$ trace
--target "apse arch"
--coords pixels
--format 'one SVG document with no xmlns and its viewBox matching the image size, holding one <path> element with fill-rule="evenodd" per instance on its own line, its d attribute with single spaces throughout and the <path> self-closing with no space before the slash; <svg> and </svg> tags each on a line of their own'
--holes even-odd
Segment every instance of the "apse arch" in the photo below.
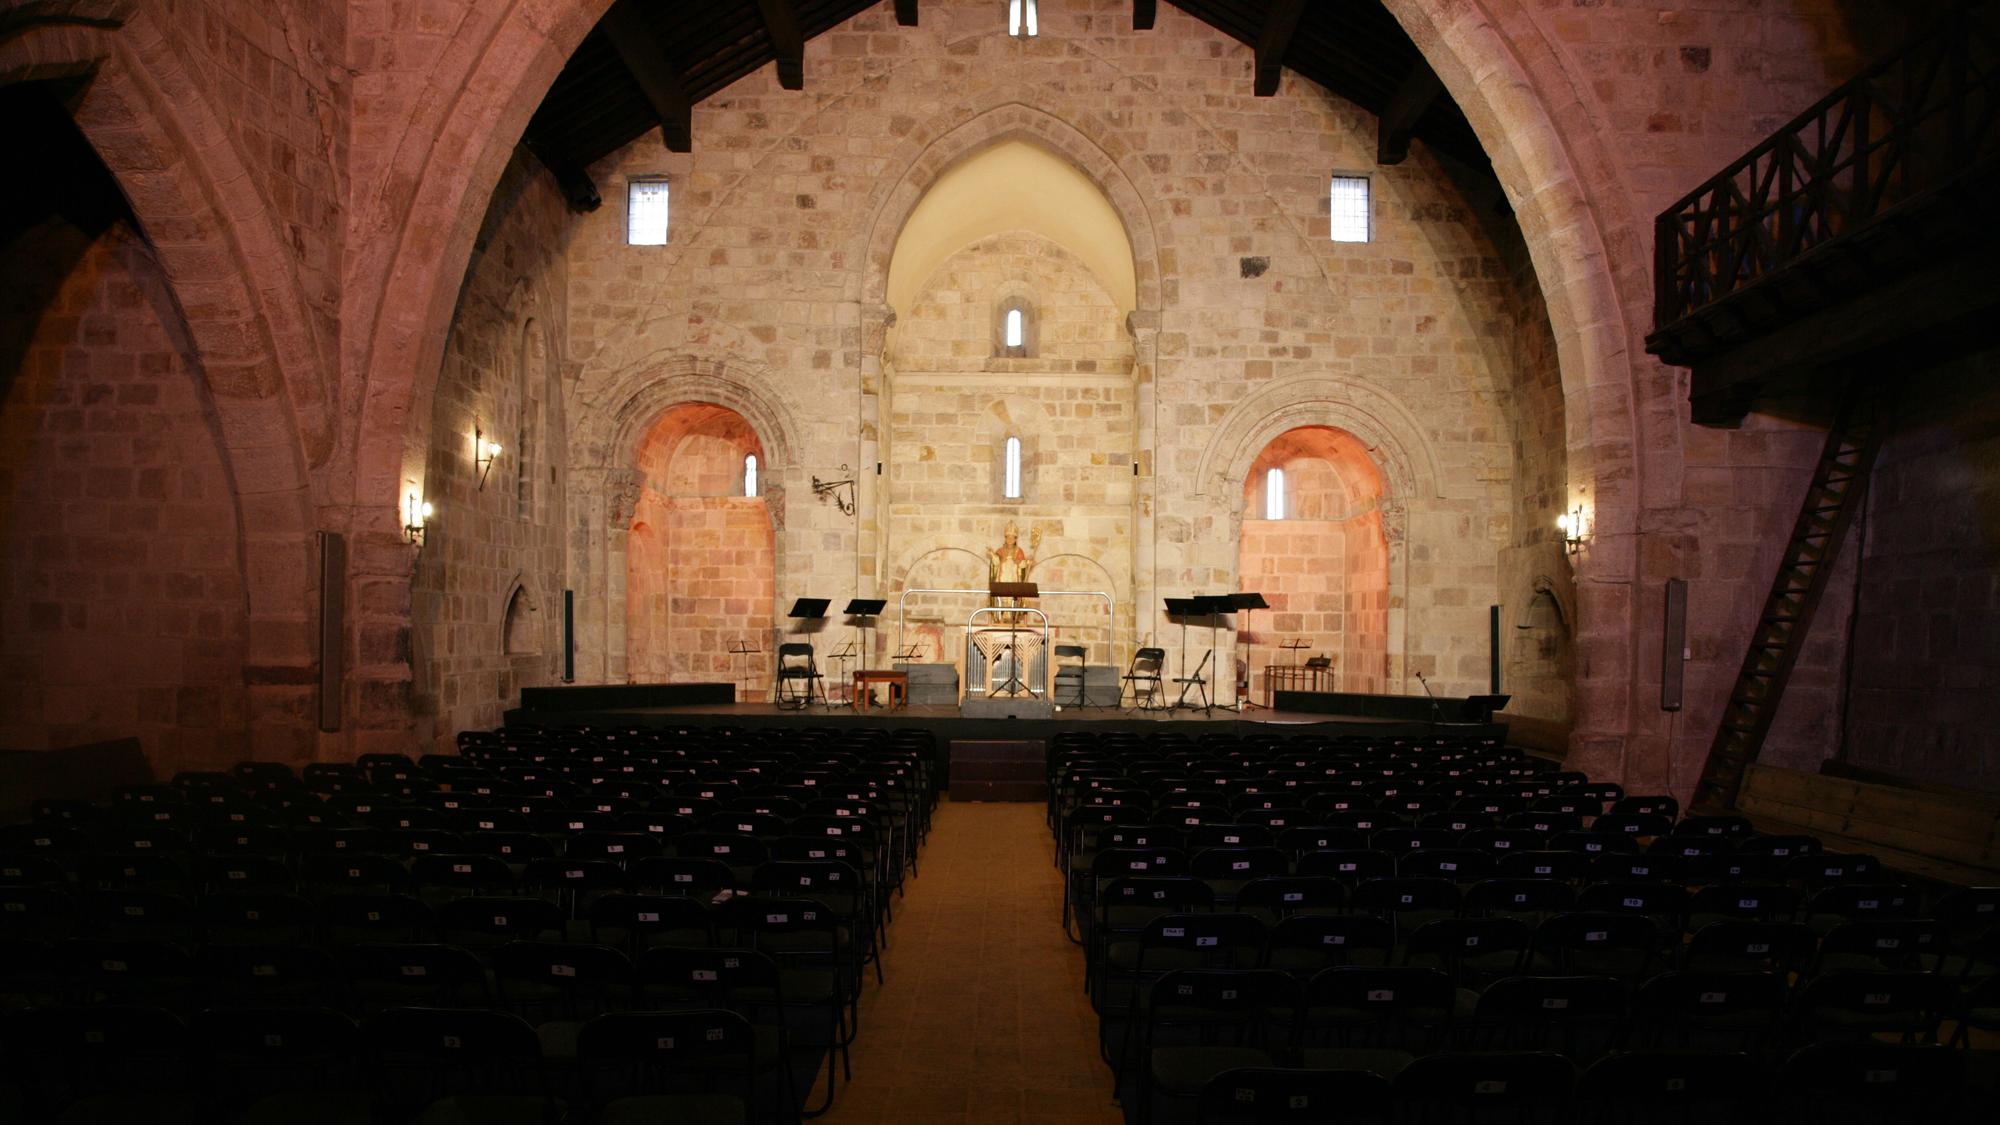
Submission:
<svg viewBox="0 0 2000 1125">
<path fill-rule="evenodd" d="M 982 238 L 1007 230 L 1024 230 L 1048 240 L 1076 256 L 1110 293 L 1123 315 L 1136 307 L 1134 251 L 1122 219 L 1095 180 L 1051 149 L 1014 132 L 962 155 L 928 186 L 899 228 L 884 284 L 885 299 L 892 309 L 909 310 L 919 289 L 949 257 Z"/>
<path fill-rule="evenodd" d="M 962 165 L 1012 142 L 1043 153 L 1063 167 L 1065 176 L 1079 176 L 1093 186 L 1119 222 L 1130 251 L 1131 288 L 1129 310 L 1157 310 L 1160 306 L 1159 242 L 1145 198 L 1110 151 L 1084 131 L 1092 122 L 1074 123 L 1019 100 L 1006 100 L 985 108 L 941 114 L 917 128 L 892 161 L 903 172 L 881 179 L 885 186 L 867 228 L 859 297 L 865 306 L 895 306 L 890 298 L 892 268 L 904 231 L 932 191 Z M 1110 131 L 1099 125 L 1092 131 L 1107 137 Z"/>
</svg>

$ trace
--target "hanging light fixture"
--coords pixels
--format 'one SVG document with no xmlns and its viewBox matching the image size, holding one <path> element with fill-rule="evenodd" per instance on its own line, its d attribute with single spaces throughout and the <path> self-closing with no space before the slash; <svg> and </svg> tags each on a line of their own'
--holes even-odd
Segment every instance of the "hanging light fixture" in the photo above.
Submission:
<svg viewBox="0 0 2000 1125">
<path fill-rule="evenodd" d="M 1574 555 L 1579 552 L 1585 541 L 1583 507 L 1579 503 L 1568 513 L 1558 516 L 1556 523 L 1559 529 L 1563 534 L 1566 553 Z"/>
<path fill-rule="evenodd" d="M 482 490 L 493 463 L 502 452 L 500 444 L 486 439 L 476 421 L 475 423 L 474 441 L 475 455 L 475 466 L 477 474 L 477 488 Z"/>
</svg>

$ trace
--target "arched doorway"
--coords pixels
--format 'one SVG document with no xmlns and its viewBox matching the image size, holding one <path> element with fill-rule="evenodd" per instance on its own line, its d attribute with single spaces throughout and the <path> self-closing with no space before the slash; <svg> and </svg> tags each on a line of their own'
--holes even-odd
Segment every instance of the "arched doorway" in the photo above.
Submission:
<svg viewBox="0 0 2000 1125">
<path fill-rule="evenodd" d="M 633 682 L 734 682 L 741 698 L 760 699 L 766 696 L 775 583 L 775 553 L 771 517 L 761 491 L 765 449 L 753 427 L 735 410 L 709 403 L 684 403 L 667 409 L 647 432 L 636 450 L 640 490 L 626 549 L 627 678 Z M 741 642 L 764 652 L 747 660 L 730 653 Z"/>
<path fill-rule="evenodd" d="M 1387 689 L 1389 668 L 1389 547 L 1382 516 L 1383 474 L 1361 441 L 1348 431 L 1328 426 L 1302 426 L 1277 435 L 1256 457 L 1243 483 L 1244 513 L 1239 551 L 1242 589 L 1262 592 L 1272 607 L 1265 630 L 1248 635 L 1252 698 L 1263 699 L 1266 666 L 1291 656 L 1275 646 L 1295 640 L 1306 643 L 1299 656 L 1321 654 L 1333 657 L 1333 691 L 1381 692 Z M 1265 621 L 1245 620 L 1239 626 L 1265 625 Z"/>
</svg>

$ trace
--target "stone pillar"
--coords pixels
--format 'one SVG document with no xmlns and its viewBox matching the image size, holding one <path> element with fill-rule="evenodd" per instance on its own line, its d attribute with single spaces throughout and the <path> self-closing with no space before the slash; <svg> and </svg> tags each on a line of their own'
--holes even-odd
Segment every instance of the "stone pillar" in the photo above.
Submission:
<svg viewBox="0 0 2000 1125">
<path fill-rule="evenodd" d="M 1126 317 L 1126 327 L 1134 341 L 1134 434 L 1133 463 L 1136 468 L 1132 517 L 1132 634 L 1129 645 L 1119 651 L 1122 661 L 1129 663 L 1131 652 L 1146 643 L 1149 623 L 1158 620 L 1161 594 L 1157 571 L 1156 528 L 1157 497 L 1156 456 L 1159 436 L 1156 370 L 1160 316 L 1156 310 L 1135 310 Z"/>
<path fill-rule="evenodd" d="M 445 512 L 428 523 L 423 547 L 405 541 L 402 511 L 384 505 L 353 509 L 349 517 L 349 577 L 346 696 L 337 755 L 347 760 L 376 751 L 407 753 L 427 751 L 434 714 L 417 714 L 416 666 L 425 654 L 413 650 L 412 621 L 420 617 L 436 618 L 436 607 L 417 602 L 413 595 L 415 575 L 433 541 L 449 534 Z M 401 491 L 418 489 L 412 482 Z"/>
<path fill-rule="evenodd" d="M 626 681 L 625 583 L 626 571 L 625 539 L 630 530 L 644 479 L 636 469 L 578 465 L 570 470 L 572 494 L 567 570 L 575 599 L 575 678 L 577 683 L 622 683 Z"/>
<path fill-rule="evenodd" d="M 1384 690 L 1388 692 L 1408 692 L 1411 668 L 1407 659 L 1409 568 L 1408 532 L 1409 518 L 1408 501 L 1398 497 L 1389 497 L 1380 502 L 1379 509 L 1388 558 L 1388 596 L 1386 641 L 1387 661 Z M 1345 675 L 1343 659 L 1341 675 Z"/>
<path fill-rule="evenodd" d="M 888 545 L 882 513 L 886 509 L 885 478 L 876 471 L 887 455 L 883 438 L 887 391 L 886 337 L 896 320 L 895 311 L 884 303 L 858 307 L 858 318 L 861 330 L 859 415 L 856 472 L 857 538 L 855 551 L 856 597 L 881 597 Z M 868 653 L 869 666 L 885 666 L 888 662 L 880 648 L 883 642 L 879 632 L 873 635 L 876 648 Z"/>
</svg>

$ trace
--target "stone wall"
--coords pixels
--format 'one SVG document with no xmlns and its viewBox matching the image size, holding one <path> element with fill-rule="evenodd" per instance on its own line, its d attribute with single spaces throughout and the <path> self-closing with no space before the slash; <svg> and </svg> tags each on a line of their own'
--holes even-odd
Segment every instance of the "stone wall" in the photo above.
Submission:
<svg viewBox="0 0 2000 1125">
<path fill-rule="evenodd" d="M 1561 362 L 1562 420 L 1554 421 L 1545 360 L 1501 238 L 1467 232 L 1465 205 L 1424 155 L 1377 175 L 1380 245 L 1335 251 L 1311 232 L 1326 171 L 1371 168 L 1373 120 L 1294 76 L 1273 100 L 1248 96 L 1251 50 L 1167 7 L 1155 32 L 1132 33 L 1124 0 L 1049 4 L 1038 42 L 1006 40 L 989 3 L 926 3 L 922 28 L 899 29 L 881 4 L 807 46 L 808 90 L 783 93 L 763 71 L 696 108 L 697 154 L 671 157 L 642 142 L 595 170 L 610 204 L 572 229 L 573 332 L 550 321 L 549 354 L 589 366 L 568 405 L 582 512 L 571 512 L 566 576 L 580 592 L 590 676 L 622 678 L 622 545 L 636 432 L 682 381 L 734 399 L 776 448 L 771 508 L 783 593 L 875 593 L 891 570 L 866 486 L 851 517 L 810 495 L 808 481 L 882 461 L 883 329 L 890 314 L 873 279 L 888 257 L 904 198 L 977 144 L 1028 129 L 1107 187 L 1145 260 L 1134 318 L 1133 605 L 1236 581 L 1235 490 L 1275 411 L 1367 429 L 1389 460 L 1390 664 L 1443 667 L 1463 685 L 1483 682 L 1483 606 L 1524 604 L 1529 583 L 1575 566 L 1573 658 L 1524 660 L 1505 685 L 1542 715 L 1578 714 L 1575 763 L 1637 787 L 1684 786 L 1707 741 L 1775 554 L 1764 534 L 1790 522 L 1816 440 L 1769 419 L 1721 436 L 1687 427 L 1682 377 L 1644 358 L 1651 215 L 1829 89 L 1923 5 L 1861 1 L 1552 3 L 1541 0 L 1386 0 L 1480 132 L 1520 221 Z M 420 745 L 434 728 L 435 658 L 398 637 L 458 580 L 432 573 L 412 585 L 397 514 L 407 483 L 464 461 L 466 413 L 448 400 L 468 265 L 486 253 L 481 226 L 523 124 L 605 1 L 179 0 L 158 4 L 104 3 L 126 26 L 43 25 L 0 43 L 0 63 L 99 76 L 76 114 L 140 216 L 200 356 L 245 519 L 242 538 L 259 749 L 290 757 Z M 347 730 L 322 740 L 312 734 L 311 532 L 347 531 L 355 561 Z M 1693 576 L 1691 709 L 1679 718 L 1656 713 L 1658 589 L 1672 575 Z M 619 246 L 621 175 L 632 170 L 676 175 L 679 237 L 643 259 Z M 1550 553 L 1546 483 L 1562 476 L 1596 531 L 1568 562 Z M 494 534 L 467 565 L 535 572 L 534 550 Z M 440 539 L 463 505 L 440 477 Z M 490 484 L 470 511 L 504 505 Z M 1525 668 L 1565 669 L 1524 684 Z"/>
<path fill-rule="evenodd" d="M 1992 394 L 2000 368 L 2000 352 L 1988 351 L 1905 381 L 1896 425 L 1884 443 L 1871 479 L 1865 512 L 1849 534 L 1862 545 L 1858 601 L 1846 604 L 1829 595 L 1820 612 L 1821 620 L 1855 614 L 1844 759 L 1853 764 L 1919 779 L 1992 791 L 2000 788 L 2000 731 L 1994 723 L 1994 700 L 2000 697 L 2000 475 L 2000 405 Z"/>
<path fill-rule="evenodd" d="M 0 275 L 7 278 L 9 335 L 8 354 L 19 354 L 19 366 L 0 381 L 0 746 L 40 749 L 137 735 L 158 774 L 223 767 L 246 756 L 245 600 L 235 488 L 219 451 L 211 404 L 162 273 L 148 244 L 121 222 L 94 236 L 51 218 L 0 248 Z M 47 299 L 38 309 L 17 304 L 30 292 Z"/>
<path fill-rule="evenodd" d="M 1376 241 L 1355 247 L 1326 239 L 1326 177 L 1335 170 L 1373 169 L 1374 118 L 1312 87 L 1293 83 L 1279 99 L 1252 98 L 1239 48 L 1173 10 L 1154 34 L 1129 31 L 1129 13 L 1089 8 L 1090 37 L 1051 33 L 1024 48 L 954 5 L 939 5 L 916 30 L 885 31 L 886 13 L 873 11 L 807 45 L 819 101 L 798 99 L 760 72 L 695 110 L 696 152 L 677 156 L 644 139 L 590 170 L 612 203 L 579 221 L 571 250 L 581 414 L 624 410 L 652 370 L 722 362 L 744 373 L 746 390 L 798 424 L 801 477 L 861 466 L 858 524 L 808 495 L 786 505 L 777 598 L 873 591 L 892 598 L 927 551 L 984 552 L 1009 518 L 1044 531 L 1043 551 L 1096 557 L 1140 614 L 1125 636 L 1179 642 L 1157 610 L 1161 596 L 1238 589 L 1240 498 L 1250 461 L 1273 435 L 1300 424 L 1347 425 L 1390 461 L 1383 533 L 1392 579 L 1372 604 L 1386 634 L 1384 687 L 1402 691 L 1409 666 L 1435 673 L 1441 692 L 1485 685 L 1485 607 L 1500 599 L 1498 554 L 1512 539 L 1514 435 L 1501 405 L 1515 382 L 1511 278 L 1458 191 L 1426 156 L 1374 172 Z M 1024 373 L 982 356 L 993 326 L 983 298 L 964 298 L 960 328 L 931 337 L 944 304 L 899 309 L 879 346 L 869 328 L 901 218 L 942 170 L 1002 138 L 1044 145 L 1086 173 L 1114 204 L 1134 246 L 1140 304 L 1128 322 L 1088 313 L 1097 342 L 1133 351 L 1129 393 L 1088 370 Z M 1043 509 L 995 502 L 990 442 L 1038 415 L 1080 460 Z M 675 218 L 667 247 L 624 247 L 622 197 L 629 178 L 664 173 L 674 182 Z M 973 293 L 1002 271 L 969 271 L 939 292 Z M 1055 465 L 1038 454 L 1035 484 L 1046 489 Z M 605 479 L 615 481 L 623 451 L 610 448 Z M 1108 113 L 1138 81 L 1147 95 Z M 1054 411 L 1043 378 L 1065 380 Z M 918 358 L 925 339 L 950 363 Z M 1558 423 L 1528 439 L 1547 444 Z"/>
<path fill-rule="evenodd" d="M 364 665 L 411 660 L 417 673 L 408 707 L 422 720 L 434 719 L 436 740 L 447 743 L 459 730 L 497 725 L 503 711 L 518 704 L 519 687 L 552 683 L 561 675 L 562 594 L 567 585 L 565 542 L 568 466 L 565 391 L 561 374 L 568 312 L 563 246 L 569 217 L 551 176 L 523 153 L 494 198 L 463 293 L 434 403 L 431 431 L 437 437 L 420 488 L 435 510 L 416 555 L 410 625 L 386 616 L 364 620 L 359 641 Z M 502 449 L 483 474 L 477 464 L 474 431 Z M 393 594 L 393 583 L 379 582 L 363 589 L 363 609 Z M 507 643 L 509 607 L 517 615 L 512 633 L 534 643 Z"/>
</svg>

